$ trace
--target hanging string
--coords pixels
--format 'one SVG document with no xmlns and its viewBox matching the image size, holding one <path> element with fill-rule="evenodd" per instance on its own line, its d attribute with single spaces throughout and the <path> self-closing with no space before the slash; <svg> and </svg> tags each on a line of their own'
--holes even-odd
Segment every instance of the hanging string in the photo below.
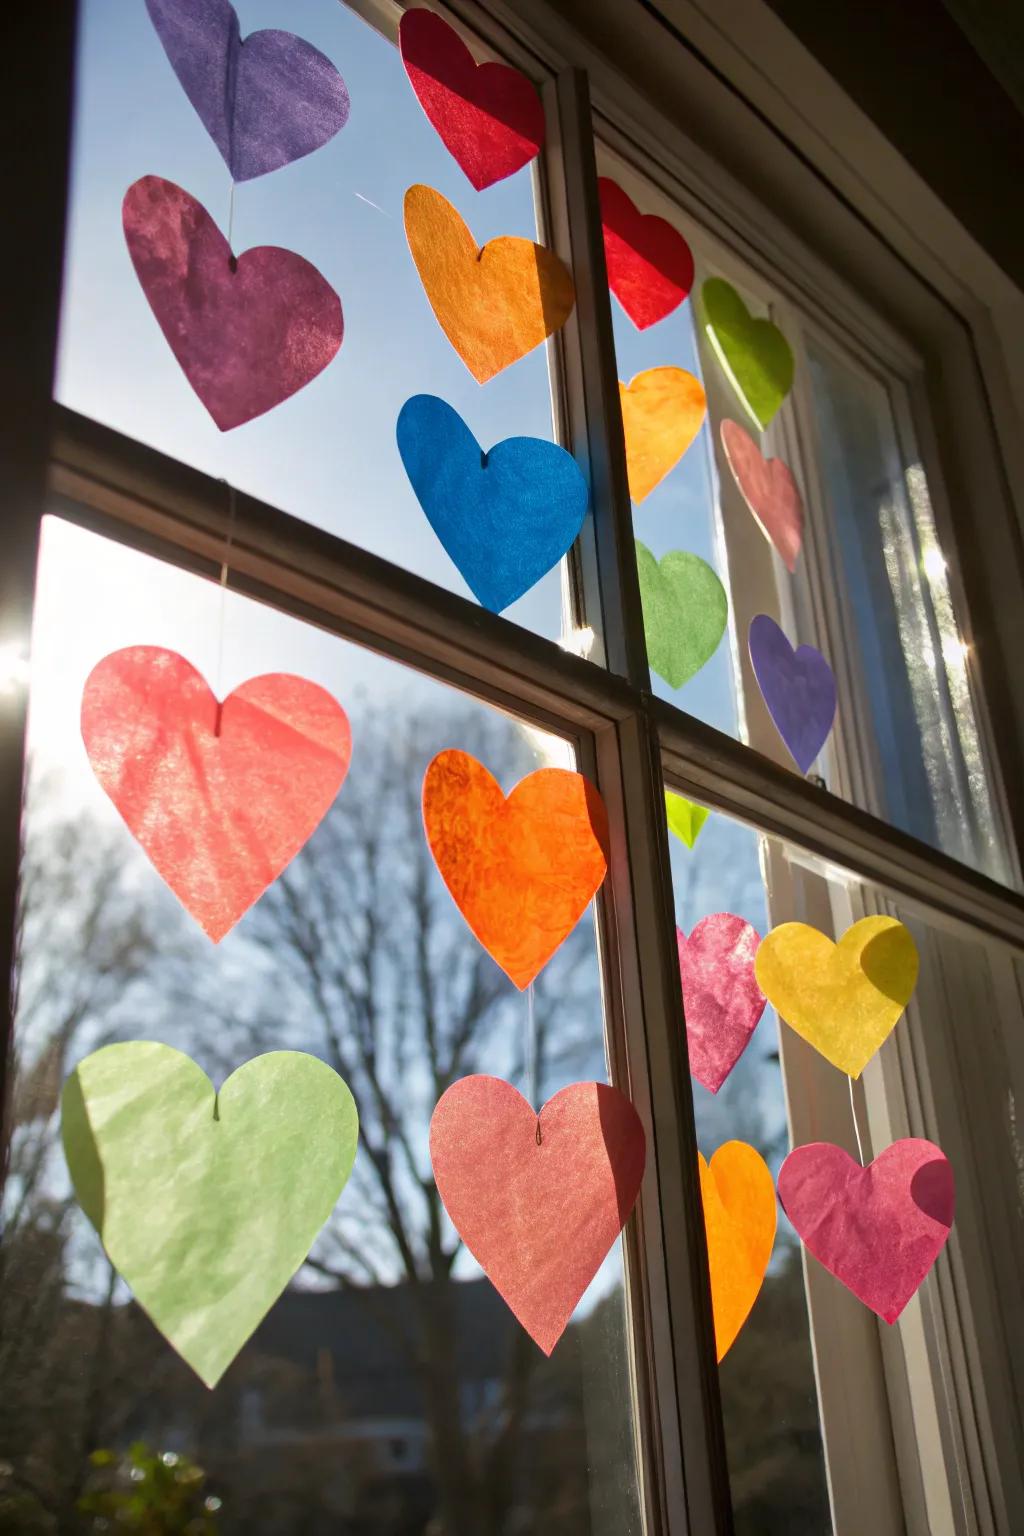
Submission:
<svg viewBox="0 0 1024 1536">
<path fill-rule="evenodd" d="M 527 1028 L 525 1050 L 526 1097 L 536 1113 L 538 1109 L 538 1044 L 534 986 L 532 981 L 527 988 Z M 542 1142 L 539 1113 L 538 1112 L 536 1135 L 538 1145 Z"/>
<path fill-rule="evenodd" d="M 864 1165 L 864 1155 L 854 1095 L 854 1085 L 852 1077 L 848 1077 L 851 1111 L 857 1144 L 859 1160 L 863 1168 Z"/>
<path fill-rule="evenodd" d="M 217 716 L 214 735 L 219 736 L 223 689 L 223 660 L 227 587 L 231 553 L 236 521 L 236 491 L 232 484 L 225 482 L 228 491 L 229 513 L 226 533 L 224 553 L 219 580 L 220 592 L 217 643 L 217 653 L 214 677 L 214 689 L 217 699 Z"/>
<path fill-rule="evenodd" d="M 232 178 L 229 199 L 229 208 L 227 228 L 227 241 L 231 250 L 230 263 L 232 271 L 237 271 L 237 259 L 233 250 L 233 230 L 235 199 L 235 182 Z"/>
</svg>

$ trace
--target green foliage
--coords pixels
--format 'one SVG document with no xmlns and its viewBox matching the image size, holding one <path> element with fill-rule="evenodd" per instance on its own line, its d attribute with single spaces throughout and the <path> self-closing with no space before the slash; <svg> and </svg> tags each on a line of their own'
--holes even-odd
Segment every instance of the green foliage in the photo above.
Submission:
<svg viewBox="0 0 1024 1536">
<path fill-rule="evenodd" d="M 126 1454 L 100 1449 L 90 1455 L 91 1472 L 88 1487 L 76 1504 L 86 1532 L 135 1532 L 147 1536 L 218 1536 L 221 1501 L 206 1492 L 206 1473 L 196 1464 L 172 1452 L 154 1453 L 142 1442 L 134 1444 Z"/>
</svg>

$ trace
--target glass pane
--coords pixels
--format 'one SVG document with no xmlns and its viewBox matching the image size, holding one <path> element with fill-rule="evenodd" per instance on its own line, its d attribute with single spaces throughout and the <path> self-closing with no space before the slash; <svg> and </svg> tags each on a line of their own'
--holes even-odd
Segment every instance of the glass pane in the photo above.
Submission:
<svg viewBox="0 0 1024 1536">
<path fill-rule="evenodd" d="M 534 985 L 533 1009 L 475 941 L 446 892 L 423 837 L 420 798 L 424 769 L 437 750 L 456 745 L 484 760 L 508 788 L 538 765 L 568 763 L 566 744 L 380 657 L 65 523 L 47 519 L 39 580 L 31 698 L 31 789 L 25 825 L 23 951 L 16 1030 L 16 1083 L 0 1338 L 0 1453 L 13 1532 L 121 1530 L 116 1500 L 134 1491 L 157 1502 L 150 1529 L 211 1531 L 250 1536 L 577 1533 L 581 1536 L 640 1536 L 621 1250 L 616 1244 L 549 1360 L 529 1339 L 453 1234 L 431 1179 L 426 1137 L 433 1105 L 448 1082 L 478 1070 L 504 1076 L 525 1090 L 532 1057 L 540 1102 L 571 1081 L 607 1077 L 594 920 L 588 912 Z M 132 1302 L 71 1195 L 59 1138 L 58 1096 L 69 1069 L 101 1043 L 141 1037 L 189 1052 L 218 1084 L 250 1057 L 282 1047 L 314 1053 L 341 1071 L 360 1103 L 361 1139 L 353 1176 L 306 1263 L 214 1391 L 208 1392 Z M 333 809 L 283 875 L 216 948 L 163 885 L 93 777 L 78 729 L 84 677 L 111 650 L 143 640 L 183 651 L 220 695 L 260 672 L 286 670 L 321 684 L 344 704 L 353 726 L 353 765 Z M 209 1496 L 209 1525 L 174 1524 L 177 1498 L 196 1516 Z"/>
</svg>

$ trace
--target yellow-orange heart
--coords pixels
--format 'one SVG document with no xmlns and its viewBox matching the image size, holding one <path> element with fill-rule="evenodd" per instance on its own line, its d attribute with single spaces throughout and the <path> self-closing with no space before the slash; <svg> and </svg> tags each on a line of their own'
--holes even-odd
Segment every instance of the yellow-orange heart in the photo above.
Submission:
<svg viewBox="0 0 1024 1536">
<path fill-rule="evenodd" d="M 524 238 L 503 235 L 480 247 L 456 209 L 436 189 L 416 184 L 405 193 L 404 214 L 408 244 L 431 307 L 447 337 L 477 381 L 482 384 L 532 350 L 565 323 L 573 307 L 575 295 L 571 275 L 555 253 Z"/>
<path fill-rule="evenodd" d="M 650 369 L 636 375 L 628 385 L 619 382 L 630 496 L 638 504 L 650 493 L 681 459 L 697 436 L 706 415 L 706 396 L 703 386 L 695 376 L 682 368 L 665 366 Z"/>
<path fill-rule="evenodd" d="M 855 1079 L 887 1038 L 913 994 L 918 972 L 918 954 L 912 936 L 902 923 L 888 916 L 869 916 L 852 925 L 836 944 L 814 927 L 795 922 L 779 925 L 762 940 L 754 963 L 757 982 L 779 1015 L 835 1066 Z"/>
<path fill-rule="evenodd" d="M 708 1163 L 699 1155 L 700 1180 L 705 1222 L 717 1355 L 720 1362 L 736 1339 L 751 1310 L 761 1288 L 774 1243 L 776 1228 L 775 1188 L 770 1170 L 755 1148 L 741 1141 L 730 1141 L 719 1148 Z"/>
</svg>

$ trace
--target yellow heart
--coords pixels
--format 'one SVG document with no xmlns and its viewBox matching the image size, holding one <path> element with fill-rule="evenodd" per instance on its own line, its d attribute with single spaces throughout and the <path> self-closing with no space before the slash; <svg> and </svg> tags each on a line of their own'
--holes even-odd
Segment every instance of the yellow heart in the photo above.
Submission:
<svg viewBox="0 0 1024 1536">
<path fill-rule="evenodd" d="M 914 993 L 920 960 L 912 936 L 903 924 L 888 916 L 869 916 L 852 925 L 836 944 L 812 926 L 794 922 L 775 927 L 760 944 L 755 961 L 756 981 L 779 1015 L 835 1066 L 855 1079 L 886 1039 Z"/>
<path fill-rule="evenodd" d="M 699 1154 L 700 1181 L 705 1223 L 717 1356 L 720 1362 L 737 1337 L 760 1291 L 774 1243 L 777 1216 L 774 1184 L 770 1170 L 756 1149 L 744 1142 L 732 1141 L 719 1148 L 708 1165 Z"/>
<path fill-rule="evenodd" d="M 408 188 L 404 201 L 405 230 L 410 250 L 429 302 L 445 334 L 477 381 L 483 383 L 523 356 L 563 325 L 572 310 L 575 296 L 571 273 L 553 252 L 521 237 L 501 236 L 480 247 L 456 209 L 435 189 L 419 184 Z"/>
<path fill-rule="evenodd" d="M 706 414 L 706 396 L 703 386 L 695 376 L 682 368 L 665 366 L 650 369 L 636 375 L 628 385 L 619 382 L 630 496 L 638 504 L 660 483 L 687 451 L 699 432 Z"/>
</svg>

